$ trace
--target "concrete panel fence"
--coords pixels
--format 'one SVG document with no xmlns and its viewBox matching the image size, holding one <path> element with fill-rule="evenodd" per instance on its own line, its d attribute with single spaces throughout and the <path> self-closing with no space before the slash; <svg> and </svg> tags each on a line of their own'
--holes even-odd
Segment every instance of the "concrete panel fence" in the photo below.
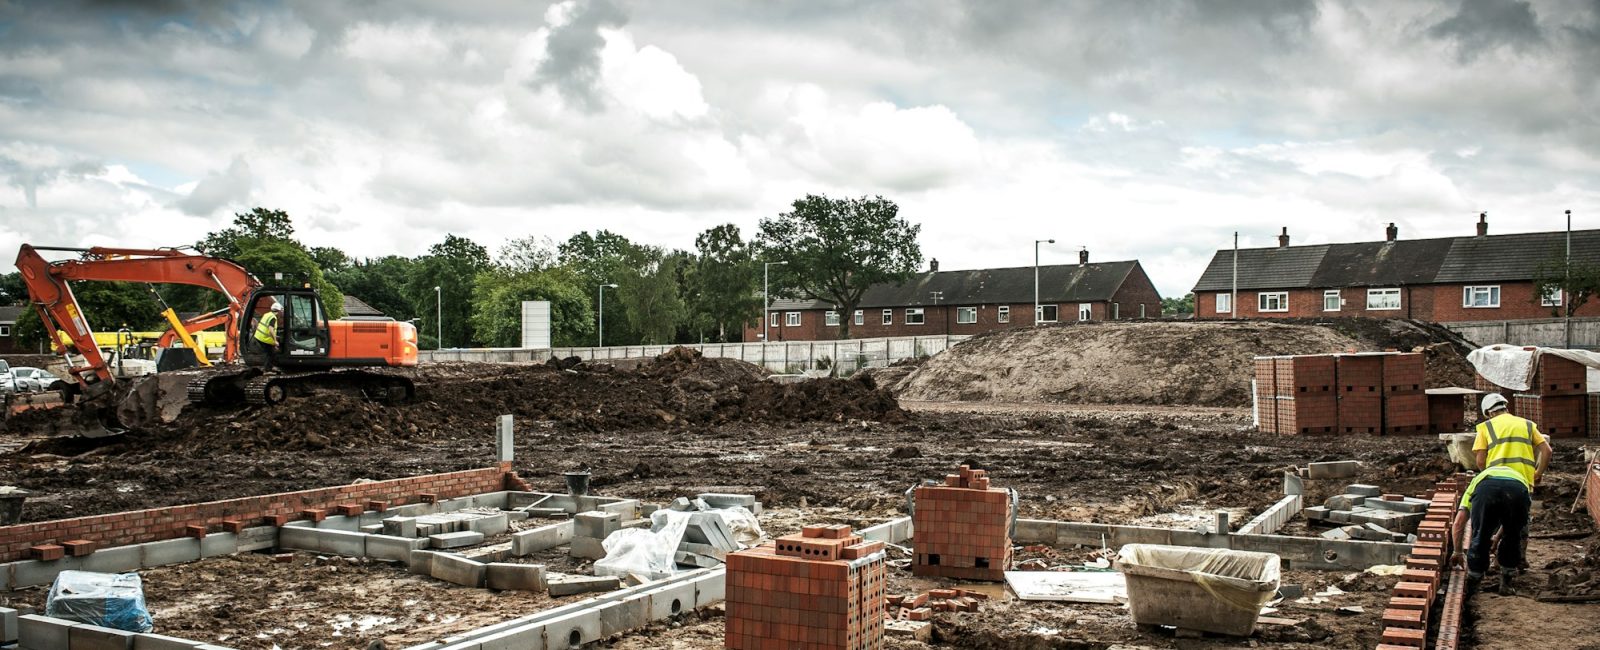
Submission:
<svg viewBox="0 0 1600 650">
<path fill-rule="evenodd" d="M 970 337 L 966 335 L 941 335 L 935 336 L 875 338 L 838 341 L 809 341 L 797 342 L 684 344 L 680 346 L 699 350 L 706 357 L 740 359 L 778 373 L 797 373 L 836 366 L 847 373 L 863 367 L 882 367 L 904 359 L 936 354 Z M 653 345 L 531 349 L 496 348 L 482 349 L 455 349 L 419 352 L 420 362 L 457 361 L 492 362 L 540 362 L 552 357 L 578 357 L 585 360 L 612 360 L 654 357 L 680 345 Z"/>
<path fill-rule="evenodd" d="M 1554 318 L 1525 320 L 1442 323 L 1446 327 L 1482 346 L 1501 344 L 1521 346 L 1565 347 L 1569 328 L 1572 347 L 1595 350 L 1600 350 L 1600 318 L 1574 318 L 1569 320 Z"/>
</svg>

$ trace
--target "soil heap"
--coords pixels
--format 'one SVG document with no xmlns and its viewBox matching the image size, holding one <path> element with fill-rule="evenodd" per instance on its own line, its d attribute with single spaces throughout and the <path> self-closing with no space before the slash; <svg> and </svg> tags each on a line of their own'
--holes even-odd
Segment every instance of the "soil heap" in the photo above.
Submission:
<svg viewBox="0 0 1600 650">
<path fill-rule="evenodd" d="M 949 401 L 1048 402 L 1114 404 L 1248 406 L 1254 356 L 1421 348 L 1428 356 L 1429 386 L 1470 385 L 1472 370 L 1464 358 L 1468 345 L 1428 326 L 1401 320 L 1334 319 L 1326 321 L 1277 321 L 1099 322 L 999 331 L 976 336 L 932 358 L 892 387 L 902 399 Z"/>
</svg>

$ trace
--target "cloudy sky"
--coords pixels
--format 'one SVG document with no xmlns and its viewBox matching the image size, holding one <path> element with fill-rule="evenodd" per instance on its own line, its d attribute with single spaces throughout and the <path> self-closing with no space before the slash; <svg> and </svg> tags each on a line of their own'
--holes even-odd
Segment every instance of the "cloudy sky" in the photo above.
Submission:
<svg viewBox="0 0 1600 650">
<path fill-rule="evenodd" d="M 1282 225 L 1301 243 L 1374 240 L 1392 220 L 1406 238 L 1470 235 L 1477 211 L 1488 211 L 1493 233 L 1557 229 L 1570 208 L 1577 227 L 1600 228 L 1600 0 L 1170 1 L 690 1 L 572 0 L 565 2 L 101 2 L 0 0 L 0 252 L 24 242 L 63 245 L 180 245 L 227 222 L 232 212 L 259 205 L 290 211 L 305 241 L 362 255 L 417 254 L 452 231 L 490 246 L 529 233 L 561 240 L 579 230 L 607 228 L 643 242 L 687 248 L 704 228 L 731 221 L 747 231 L 804 193 L 885 195 L 923 228 L 922 249 L 948 269 L 1031 264 L 1033 239 L 1054 237 L 1044 262 L 1072 261 L 1082 245 L 1098 260 L 1139 258 L 1164 295 L 1182 295 L 1237 229 L 1244 245 L 1269 245 Z"/>
</svg>

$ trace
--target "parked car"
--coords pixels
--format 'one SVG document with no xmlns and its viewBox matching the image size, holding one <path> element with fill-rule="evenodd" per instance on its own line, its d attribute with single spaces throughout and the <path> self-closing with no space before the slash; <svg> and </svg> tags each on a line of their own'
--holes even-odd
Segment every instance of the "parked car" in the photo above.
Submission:
<svg viewBox="0 0 1600 650">
<path fill-rule="evenodd" d="M 11 370 L 15 392 L 24 393 L 43 392 L 52 388 L 59 378 L 43 369 L 28 367 L 16 367 Z"/>
<path fill-rule="evenodd" d="M 0 394 L 8 394 L 16 391 L 15 383 L 15 379 L 12 374 L 11 368 L 6 361 L 0 359 Z"/>
</svg>

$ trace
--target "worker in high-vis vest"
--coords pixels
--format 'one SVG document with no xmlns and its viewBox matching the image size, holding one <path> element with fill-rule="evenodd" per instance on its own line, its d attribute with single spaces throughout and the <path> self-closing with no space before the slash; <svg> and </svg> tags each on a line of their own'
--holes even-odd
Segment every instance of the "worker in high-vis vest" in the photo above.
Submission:
<svg viewBox="0 0 1600 650">
<path fill-rule="evenodd" d="M 279 349 L 278 328 L 278 321 L 284 307 L 274 300 L 269 311 L 261 316 L 258 320 L 254 332 L 254 338 L 261 347 L 266 357 L 264 370 L 270 372 L 274 369 L 275 359 Z"/>
<path fill-rule="evenodd" d="M 1467 559 L 1470 578 L 1480 579 L 1487 570 L 1494 534 L 1500 533 L 1499 559 L 1504 587 L 1509 588 L 1510 572 L 1526 568 L 1525 547 L 1532 491 L 1541 481 L 1553 453 L 1551 446 L 1532 421 L 1509 414 L 1507 398 L 1497 393 L 1490 393 L 1482 399 L 1481 408 L 1485 420 L 1477 425 L 1473 449 L 1480 472 L 1472 484 L 1484 493 L 1475 498 L 1483 507 L 1471 513 L 1473 536 Z M 1479 481 L 1495 481 L 1483 487 Z"/>
<path fill-rule="evenodd" d="M 1459 546 L 1452 557 L 1452 564 L 1459 566 L 1464 563 L 1468 571 L 1467 587 L 1469 594 L 1477 590 L 1490 566 L 1490 553 L 1494 552 L 1500 567 L 1499 594 L 1511 596 L 1513 575 L 1524 563 L 1523 538 L 1529 520 L 1531 504 L 1531 486 L 1521 474 L 1507 464 L 1487 468 L 1476 475 L 1463 494 L 1460 507 L 1453 522 L 1453 538 L 1460 539 L 1465 524 L 1469 519 L 1472 524 L 1470 547 L 1464 554 Z M 1498 531 L 1500 538 L 1497 551 L 1494 546 L 1494 536 Z"/>
</svg>

